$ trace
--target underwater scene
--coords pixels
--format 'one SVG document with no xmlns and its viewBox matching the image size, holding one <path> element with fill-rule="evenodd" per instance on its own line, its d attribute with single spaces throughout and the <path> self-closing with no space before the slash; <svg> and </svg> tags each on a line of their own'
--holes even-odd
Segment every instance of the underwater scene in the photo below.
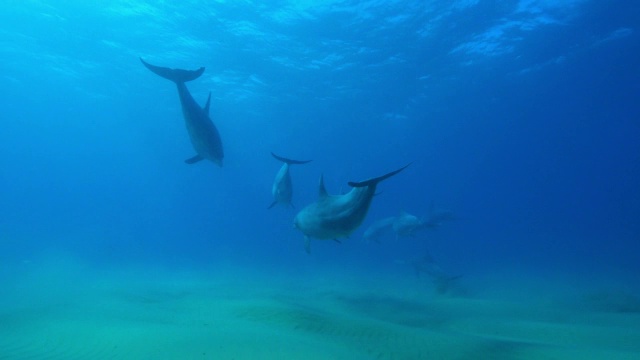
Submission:
<svg viewBox="0 0 640 360">
<path fill-rule="evenodd" d="M 106 0 L 5 0 L 0 7 L 0 347 L 0 359 L 640 359 L 640 2 L 616 0 L 404 0 L 274 0 Z"/>
</svg>

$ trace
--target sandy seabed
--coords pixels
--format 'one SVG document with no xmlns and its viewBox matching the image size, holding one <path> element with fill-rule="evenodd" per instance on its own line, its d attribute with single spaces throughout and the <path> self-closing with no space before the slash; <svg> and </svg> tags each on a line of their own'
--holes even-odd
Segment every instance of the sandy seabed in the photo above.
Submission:
<svg viewBox="0 0 640 360">
<path fill-rule="evenodd" d="M 523 279 L 463 295 L 437 295 L 413 277 L 375 276 L 328 271 L 294 276 L 231 267 L 201 272 L 140 267 L 114 270 L 95 270 L 68 260 L 37 264 L 24 263 L 14 269 L 3 269 L 0 305 L 0 359 L 608 359 L 640 359 L 640 302 L 631 294 L 587 291 L 578 295 L 544 290 L 544 281 L 528 287 Z M 512 296 L 516 282 L 520 296 Z M 491 279 L 485 278 L 480 284 L 491 284 Z"/>
</svg>

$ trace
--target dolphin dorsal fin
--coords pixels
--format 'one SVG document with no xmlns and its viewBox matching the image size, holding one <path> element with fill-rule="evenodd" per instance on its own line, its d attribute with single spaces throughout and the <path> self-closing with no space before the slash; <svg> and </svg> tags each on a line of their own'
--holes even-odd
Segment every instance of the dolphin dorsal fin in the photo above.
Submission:
<svg viewBox="0 0 640 360">
<path fill-rule="evenodd" d="M 323 179 L 323 175 L 321 175 L 319 183 L 319 198 L 321 199 L 329 196 L 325 187 Z"/>
<path fill-rule="evenodd" d="M 211 96 L 211 92 L 209 92 L 208 98 L 206 103 L 204 107 L 204 111 L 207 115 L 209 114 L 210 104 Z"/>
</svg>

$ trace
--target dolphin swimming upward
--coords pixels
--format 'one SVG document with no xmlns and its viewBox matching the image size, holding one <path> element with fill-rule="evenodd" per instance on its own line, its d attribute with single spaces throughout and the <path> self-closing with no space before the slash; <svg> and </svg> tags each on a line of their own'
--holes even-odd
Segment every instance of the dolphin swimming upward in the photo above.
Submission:
<svg viewBox="0 0 640 360">
<path fill-rule="evenodd" d="M 293 207 L 292 200 L 292 184 L 288 166 L 295 164 L 304 164 L 309 162 L 312 160 L 301 161 L 284 158 L 277 155 L 272 152 L 271 155 L 278 160 L 284 163 L 276 175 L 272 188 L 273 201 L 268 208 L 270 209 L 274 206 L 279 203 Z"/>
<path fill-rule="evenodd" d="M 217 129 L 209 117 L 209 112 L 211 95 L 210 93 L 204 108 L 200 107 L 193 98 L 187 88 L 185 83 L 196 79 L 202 75 L 205 69 L 204 67 L 191 71 L 192 70 L 173 69 L 152 65 L 140 59 L 144 66 L 157 75 L 176 83 L 178 92 L 187 129 L 192 145 L 196 152 L 196 155 L 186 160 L 186 164 L 192 164 L 204 159 L 210 160 L 220 166 L 223 164 L 224 153 L 222 143 Z"/>
<path fill-rule="evenodd" d="M 409 166 L 409 164 L 399 169 L 379 177 L 360 182 L 349 182 L 348 185 L 352 187 L 351 191 L 343 195 L 328 195 L 321 176 L 319 186 L 319 197 L 318 201 L 307 206 L 298 213 L 294 220 L 294 224 L 305 236 L 305 252 L 310 253 L 310 238 L 323 239 L 337 239 L 343 237 L 348 237 L 355 229 L 359 227 L 365 218 L 375 193 L 378 183 L 397 174 Z"/>
</svg>

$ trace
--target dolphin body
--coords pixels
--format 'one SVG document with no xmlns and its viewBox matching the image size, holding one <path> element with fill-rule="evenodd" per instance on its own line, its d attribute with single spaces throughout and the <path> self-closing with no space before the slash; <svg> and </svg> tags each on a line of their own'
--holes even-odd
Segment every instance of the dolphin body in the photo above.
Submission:
<svg viewBox="0 0 640 360">
<path fill-rule="evenodd" d="M 419 230 L 425 226 L 425 221 L 413 215 L 403 211 L 401 214 L 394 219 L 392 227 L 397 236 L 413 236 Z"/>
<path fill-rule="evenodd" d="M 270 209 L 278 203 L 289 206 L 294 207 L 292 203 L 292 183 L 289 169 L 290 165 L 297 164 L 305 164 L 311 161 L 311 160 L 302 161 L 290 159 L 278 156 L 272 152 L 271 155 L 276 159 L 284 163 L 276 175 L 272 188 L 273 201 L 268 208 Z"/>
<path fill-rule="evenodd" d="M 438 210 L 436 211 L 432 209 L 427 217 L 423 218 L 419 218 L 413 215 L 403 211 L 395 219 L 392 226 L 397 237 L 402 236 L 414 236 L 419 231 L 423 229 L 429 229 L 433 230 L 441 226 L 445 222 L 454 220 L 455 216 L 452 211 L 442 210 Z"/>
<path fill-rule="evenodd" d="M 456 220 L 455 214 L 451 211 L 447 210 L 434 210 L 432 209 L 429 216 L 424 220 L 424 227 L 431 229 L 434 229 L 442 225 L 444 222 Z"/>
<path fill-rule="evenodd" d="M 193 164 L 204 159 L 210 160 L 221 167 L 223 164 L 224 153 L 222 144 L 219 133 L 209 116 L 209 112 L 211 95 L 210 92 L 205 106 L 202 108 L 196 103 L 186 86 L 185 83 L 196 79 L 202 75 L 205 69 L 203 66 L 197 70 L 187 70 L 166 68 L 152 65 L 140 59 L 144 66 L 157 75 L 174 82 L 176 84 L 188 133 L 196 155 L 184 161 L 188 164 Z"/>
<path fill-rule="evenodd" d="M 351 182 L 347 184 L 353 188 L 348 193 L 341 195 L 328 195 L 321 175 L 319 189 L 319 199 L 303 209 L 295 216 L 294 224 L 305 236 L 305 251 L 310 254 L 310 237 L 323 240 L 332 239 L 336 240 L 342 237 L 348 237 L 357 228 L 361 225 L 367 214 L 378 184 L 383 181 L 397 174 L 410 165 L 410 164 L 379 177 L 359 182 Z"/>
<path fill-rule="evenodd" d="M 369 243 L 373 241 L 379 243 L 382 236 L 386 234 L 390 230 L 391 230 L 394 223 L 397 217 L 388 217 L 377 221 L 370 225 L 365 231 L 363 235 L 364 240 Z"/>
<path fill-rule="evenodd" d="M 440 294 L 447 293 L 451 288 L 454 281 L 462 277 L 462 275 L 455 275 L 453 276 L 444 271 L 435 261 L 429 253 L 408 263 L 414 268 L 415 273 L 418 277 L 422 274 L 426 274 L 433 284 L 436 290 Z"/>
</svg>

